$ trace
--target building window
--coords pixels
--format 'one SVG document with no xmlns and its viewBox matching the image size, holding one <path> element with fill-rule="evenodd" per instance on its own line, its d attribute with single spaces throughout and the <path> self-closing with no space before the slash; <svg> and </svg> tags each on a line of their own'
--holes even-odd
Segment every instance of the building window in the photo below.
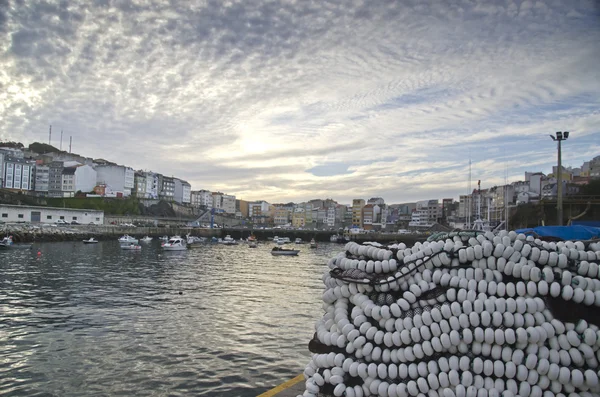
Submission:
<svg viewBox="0 0 600 397">
<path fill-rule="evenodd" d="M 46 219 L 49 220 L 53 219 L 52 218 L 52 216 L 51 215 L 47 215 Z"/>
<path fill-rule="evenodd" d="M 64 216 L 60 216 L 60 219 L 64 220 Z"/>
<path fill-rule="evenodd" d="M 72 220 L 77 220 L 77 218 L 78 217 L 74 216 L 73 215 Z"/>
<path fill-rule="evenodd" d="M 8 214 L 6 213 L 2 213 L 2 218 L 7 218 L 8 216 Z"/>
<path fill-rule="evenodd" d="M 95 218 L 96 221 L 100 221 L 100 218 L 98 217 Z"/>
<path fill-rule="evenodd" d="M 18 218 L 22 219 L 23 217 L 24 219 L 24 215 L 22 214 L 18 214 Z"/>
</svg>

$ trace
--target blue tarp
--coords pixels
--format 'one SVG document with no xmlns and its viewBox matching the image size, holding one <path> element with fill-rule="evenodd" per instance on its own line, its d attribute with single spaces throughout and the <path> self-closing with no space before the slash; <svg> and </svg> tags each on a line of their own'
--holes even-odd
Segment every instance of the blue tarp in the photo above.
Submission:
<svg viewBox="0 0 600 397">
<path fill-rule="evenodd" d="M 581 221 L 573 220 L 571 224 L 574 225 L 579 225 L 591 227 L 600 228 L 600 221 Z"/>
<path fill-rule="evenodd" d="M 516 230 L 517 233 L 521 233 L 528 234 L 528 232 L 533 232 L 540 236 L 548 236 L 557 237 L 566 240 L 588 240 L 596 238 L 600 238 L 600 227 L 595 227 L 579 225 L 574 225 L 572 226 L 541 226 L 534 228 Z"/>
</svg>

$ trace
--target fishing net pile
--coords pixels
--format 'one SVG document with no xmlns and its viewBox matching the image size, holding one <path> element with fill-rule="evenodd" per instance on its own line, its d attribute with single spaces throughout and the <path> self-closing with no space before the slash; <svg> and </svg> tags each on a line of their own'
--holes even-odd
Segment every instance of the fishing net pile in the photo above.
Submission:
<svg viewBox="0 0 600 397">
<path fill-rule="evenodd" d="M 404 244 L 390 245 L 347 243 L 345 250 L 328 261 L 329 271 L 324 274 L 323 318 L 317 321 L 315 335 L 308 345 L 313 356 L 305 369 L 305 396 L 392 397 L 418 396 L 441 397 L 504 397 L 600 396 L 599 374 L 600 346 L 600 242 L 549 242 L 512 232 L 459 232 L 442 235 L 408 249 Z"/>
</svg>

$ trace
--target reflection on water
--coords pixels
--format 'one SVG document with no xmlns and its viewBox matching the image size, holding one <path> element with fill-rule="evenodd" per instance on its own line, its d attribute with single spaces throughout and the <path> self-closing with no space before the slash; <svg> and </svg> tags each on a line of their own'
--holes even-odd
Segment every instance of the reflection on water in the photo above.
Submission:
<svg viewBox="0 0 600 397">
<path fill-rule="evenodd" d="M 328 258 L 343 247 L 325 243 L 314 251 L 303 245 L 299 257 L 270 256 L 271 244 L 261 244 L 257 250 L 244 245 L 234 246 L 206 245 L 202 248 L 179 252 L 163 252 L 155 240 L 140 252 L 120 250 L 117 242 L 108 241 L 93 245 L 72 242 L 35 244 L 33 250 L 0 251 L 0 394 L 15 396 L 105 396 L 109 395 L 140 396 L 254 396 L 301 372 L 308 359 L 307 343 L 312 336 L 314 323 L 321 315 L 322 276 Z"/>
</svg>

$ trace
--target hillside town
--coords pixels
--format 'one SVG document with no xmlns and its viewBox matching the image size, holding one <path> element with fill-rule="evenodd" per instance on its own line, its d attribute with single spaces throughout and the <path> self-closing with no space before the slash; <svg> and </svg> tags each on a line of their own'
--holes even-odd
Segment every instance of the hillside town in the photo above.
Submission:
<svg viewBox="0 0 600 397">
<path fill-rule="evenodd" d="M 345 228 L 357 231 L 378 231 L 429 230 L 439 224 L 449 228 L 469 228 L 476 219 L 484 219 L 493 227 L 503 224 L 509 217 L 510 210 L 524 204 L 555 199 L 557 195 L 557 166 L 548 175 L 540 171 L 526 172 L 523 180 L 504 185 L 482 188 L 480 181 L 471 192 L 457 198 L 433 198 L 410 203 L 390 204 L 380 197 L 358 198 L 347 204 L 339 203 L 333 199 L 316 199 L 298 203 L 269 203 L 263 200 L 248 201 L 231 194 L 204 189 L 194 190 L 189 182 L 177 177 L 164 175 L 156 171 L 137 170 L 102 159 L 95 159 L 60 150 L 48 145 L 36 143 L 26 148 L 21 144 L 1 143 L 0 147 L 1 187 L 7 190 L 38 197 L 58 198 L 97 197 L 120 199 L 134 197 L 149 205 L 164 201 L 197 210 L 197 226 L 214 214 L 236 219 L 243 225 L 334 230 Z M 561 176 L 564 196 L 577 194 L 581 187 L 600 177 L 600 155 L 576 167 L 563 167 Z"/>
</svg>

